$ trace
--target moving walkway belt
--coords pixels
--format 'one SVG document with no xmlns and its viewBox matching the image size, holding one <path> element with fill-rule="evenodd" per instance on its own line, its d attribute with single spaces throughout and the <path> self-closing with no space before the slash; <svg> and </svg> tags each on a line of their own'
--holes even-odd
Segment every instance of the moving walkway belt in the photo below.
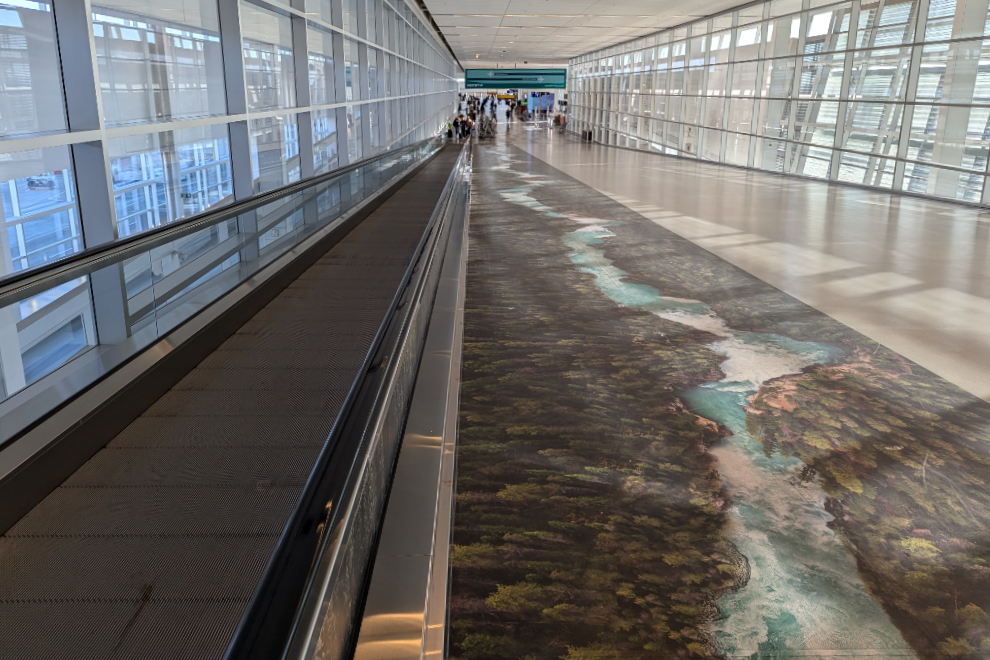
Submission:
<svg viewBox="0 0 990 660">
<path fill-rule="evenodd" d="M 275 647 L 257 650 L 257 634 L 273 627 L 282 634 L 293 612 L 281 612 L 277 584 L 258 587 L 263 574 L 269 582 L 290 578 L 271 570 L 276 547 L 286 556 L 284 533 L 314 467 L 328 453 L 327 440 L 373 345 L 387 314 L 403 301 L 396 291 L 407 276 L 458 156 L 458 149 L 449 146 L 437 155 L 348 234 L 18 522 L 0 540 L 0 658 L 193 658 L 266 657 Z"/>
</svg>

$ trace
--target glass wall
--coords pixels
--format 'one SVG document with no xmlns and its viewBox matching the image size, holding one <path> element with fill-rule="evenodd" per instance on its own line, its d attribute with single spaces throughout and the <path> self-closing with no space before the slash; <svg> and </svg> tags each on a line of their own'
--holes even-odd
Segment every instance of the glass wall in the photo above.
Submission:
<svg viewBox="0 0 990 660">
<path fill-rule="evenodd" d="M 48 0 L 0 0 L 0 278 L 49 264 L 89 248 L 130 237 L 241 199 L 415 143 L 441 132 L 456 106 L 456 63 L 415 9 L 403 0 L 257 0 L 95 0 L 91 3 L 55 3 Z M 242 272 L 242 235 L 259 236 L 255 257 L 273 254 L 314 220 L 283 202 L 186 237 L 150 252 L 17 303 L 0 305 L 0 405 L 12 410 L 30 400 L 32 388 L 45 388 L 60 365 L 122 346 L 139 345 L 140 334 L 170 328 L 156 308 L 180 320 L 201 307 L 203 291 L 218 292 Z M 368 172 L 388 173 L 427 145 L 416 145 L 403 157 L 380 160 L 355 172 L 351 182 L 377 181 Z M 342 197 L 335 183 L 319 213 L 359 199 L 360 184 Z M 98 291 L 111 307 L 94 305 L 93 291 Z"/>
<path fill-rule="evenodd" d="M 49 0 L 0 0 L 0 194 L 3 212 L 0 236 L 0 277 L 39 266 L 89 248 L 187 218 L 223 204 L 334 169 L 439 132 L 455 109 L 457 65 L 413 6 L 404 0 L 257 0 L 96 0 L 74 13 Z M 393 82 L 393 71 L 412 79 L 400 90 Z"/>
<path fill-rule="evenodd" d="M 990 201 L 986 180 L 990 139 L 990 16 L 986 0 L 857 0 L 835 3 L 812 0 L 777 0 L 750 6 L 573 59 L 569 68 L 569 130 L 591 132 L 592 139 L 611 145 L 987 205 Z"/>
</svg>

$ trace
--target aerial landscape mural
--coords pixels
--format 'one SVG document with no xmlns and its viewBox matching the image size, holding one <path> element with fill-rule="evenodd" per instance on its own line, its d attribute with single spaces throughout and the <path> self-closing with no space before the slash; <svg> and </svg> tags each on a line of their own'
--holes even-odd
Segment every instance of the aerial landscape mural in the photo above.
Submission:
<svg viewBox="0 0 990 660">
<path fill-rule="evenodd" d="M 475 149 L 452 566 L 450 657 L 459 659 L 782 658 L 990 658 L 990 405 L 954 385 L 514 147 L 502 144 Z"/>
</svg>

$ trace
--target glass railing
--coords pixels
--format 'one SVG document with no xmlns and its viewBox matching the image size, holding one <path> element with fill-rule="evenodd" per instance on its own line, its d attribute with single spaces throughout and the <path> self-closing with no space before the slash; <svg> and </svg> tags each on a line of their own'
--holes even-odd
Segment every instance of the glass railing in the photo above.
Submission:
<svg viewBox="0 0 990 660">
<path fill-rule="evenodd" d="M 350 210 L 439 150 L 442 142 L 431 139 L 302 183 L 282 189 L 100 251 L 92 250 L 38 272 L 0 279 L 0 447 L 159 340 L 317 232 L 344 222 Z"/>
</svg>

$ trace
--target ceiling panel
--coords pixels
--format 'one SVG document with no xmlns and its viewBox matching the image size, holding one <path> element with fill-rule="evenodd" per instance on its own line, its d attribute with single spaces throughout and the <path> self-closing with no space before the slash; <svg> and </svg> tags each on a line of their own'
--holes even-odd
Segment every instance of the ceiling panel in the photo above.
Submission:
<svg viewBox="0 0 990 660">
<path fill-rule="evenodd" d="M 569 16 L 534 16 L 526 15 L 522 16 L 512 15 L 505 15 L 501 21 L 501 25 L 505 27 L 528 27 L 551 26 L 564 26 L 573 18 Z"/>
<path fill-rule="evenodd" d="M 596 4 L 596 0 L 510 0 L 509 7 L 506 13 L 516 15 L 576 15 L 586 13 L 584 10 Z"/>
<path fill-rule="evenodd" d="M 582 16 L 570 19 L 566 25 L 569 27 L 589 27 L 601 30 L 609 30 L 613 28 L 629 27 L 631 19 L 636 17 L 624 16 Z"/>
<path fill-rule="evenodd" d="M 466 27 L 446 28 L 441 28 L 445 34 L 460 35 L 462 36 L 467 35 L 497 35 L 500 29 L 499 27 L 491 26 L 487 27 L 483 26 L 464 26 Z"/>
<path fill-rule="evenodd" d="M 425 4 L 463 65 L 468 68 L 503 66 L 565 66 L 569 58 L 726 10 L 743 3 L 738 0 L 425 0 Z"/>
<path fill-rule="evenodd" d="M 438 14 L 487 15 L 504 15 L 507 11 L 509 0 L 431 0 L 427 3 L 427 7 L 434 16 Z"/>
<path fill-rule="evenodd" d="M 447 15 L 441 17 L 443 22 L 437 21 L 438 25 L 442 27 L 462 28 L 465 27 L 499 27 L 502 21 L 502 17 L 469 15 Z"/>
<path fill-rule="evenodd" d="M 517 28 L 506 28 L 504 27 L 499 29 L 499 36 L 513 35 L 521 37 L 530 37 L 545 38 L 558 32 L 562 28 L 554 27 L 532 27 L 523 29 Z"/>
</svg>

